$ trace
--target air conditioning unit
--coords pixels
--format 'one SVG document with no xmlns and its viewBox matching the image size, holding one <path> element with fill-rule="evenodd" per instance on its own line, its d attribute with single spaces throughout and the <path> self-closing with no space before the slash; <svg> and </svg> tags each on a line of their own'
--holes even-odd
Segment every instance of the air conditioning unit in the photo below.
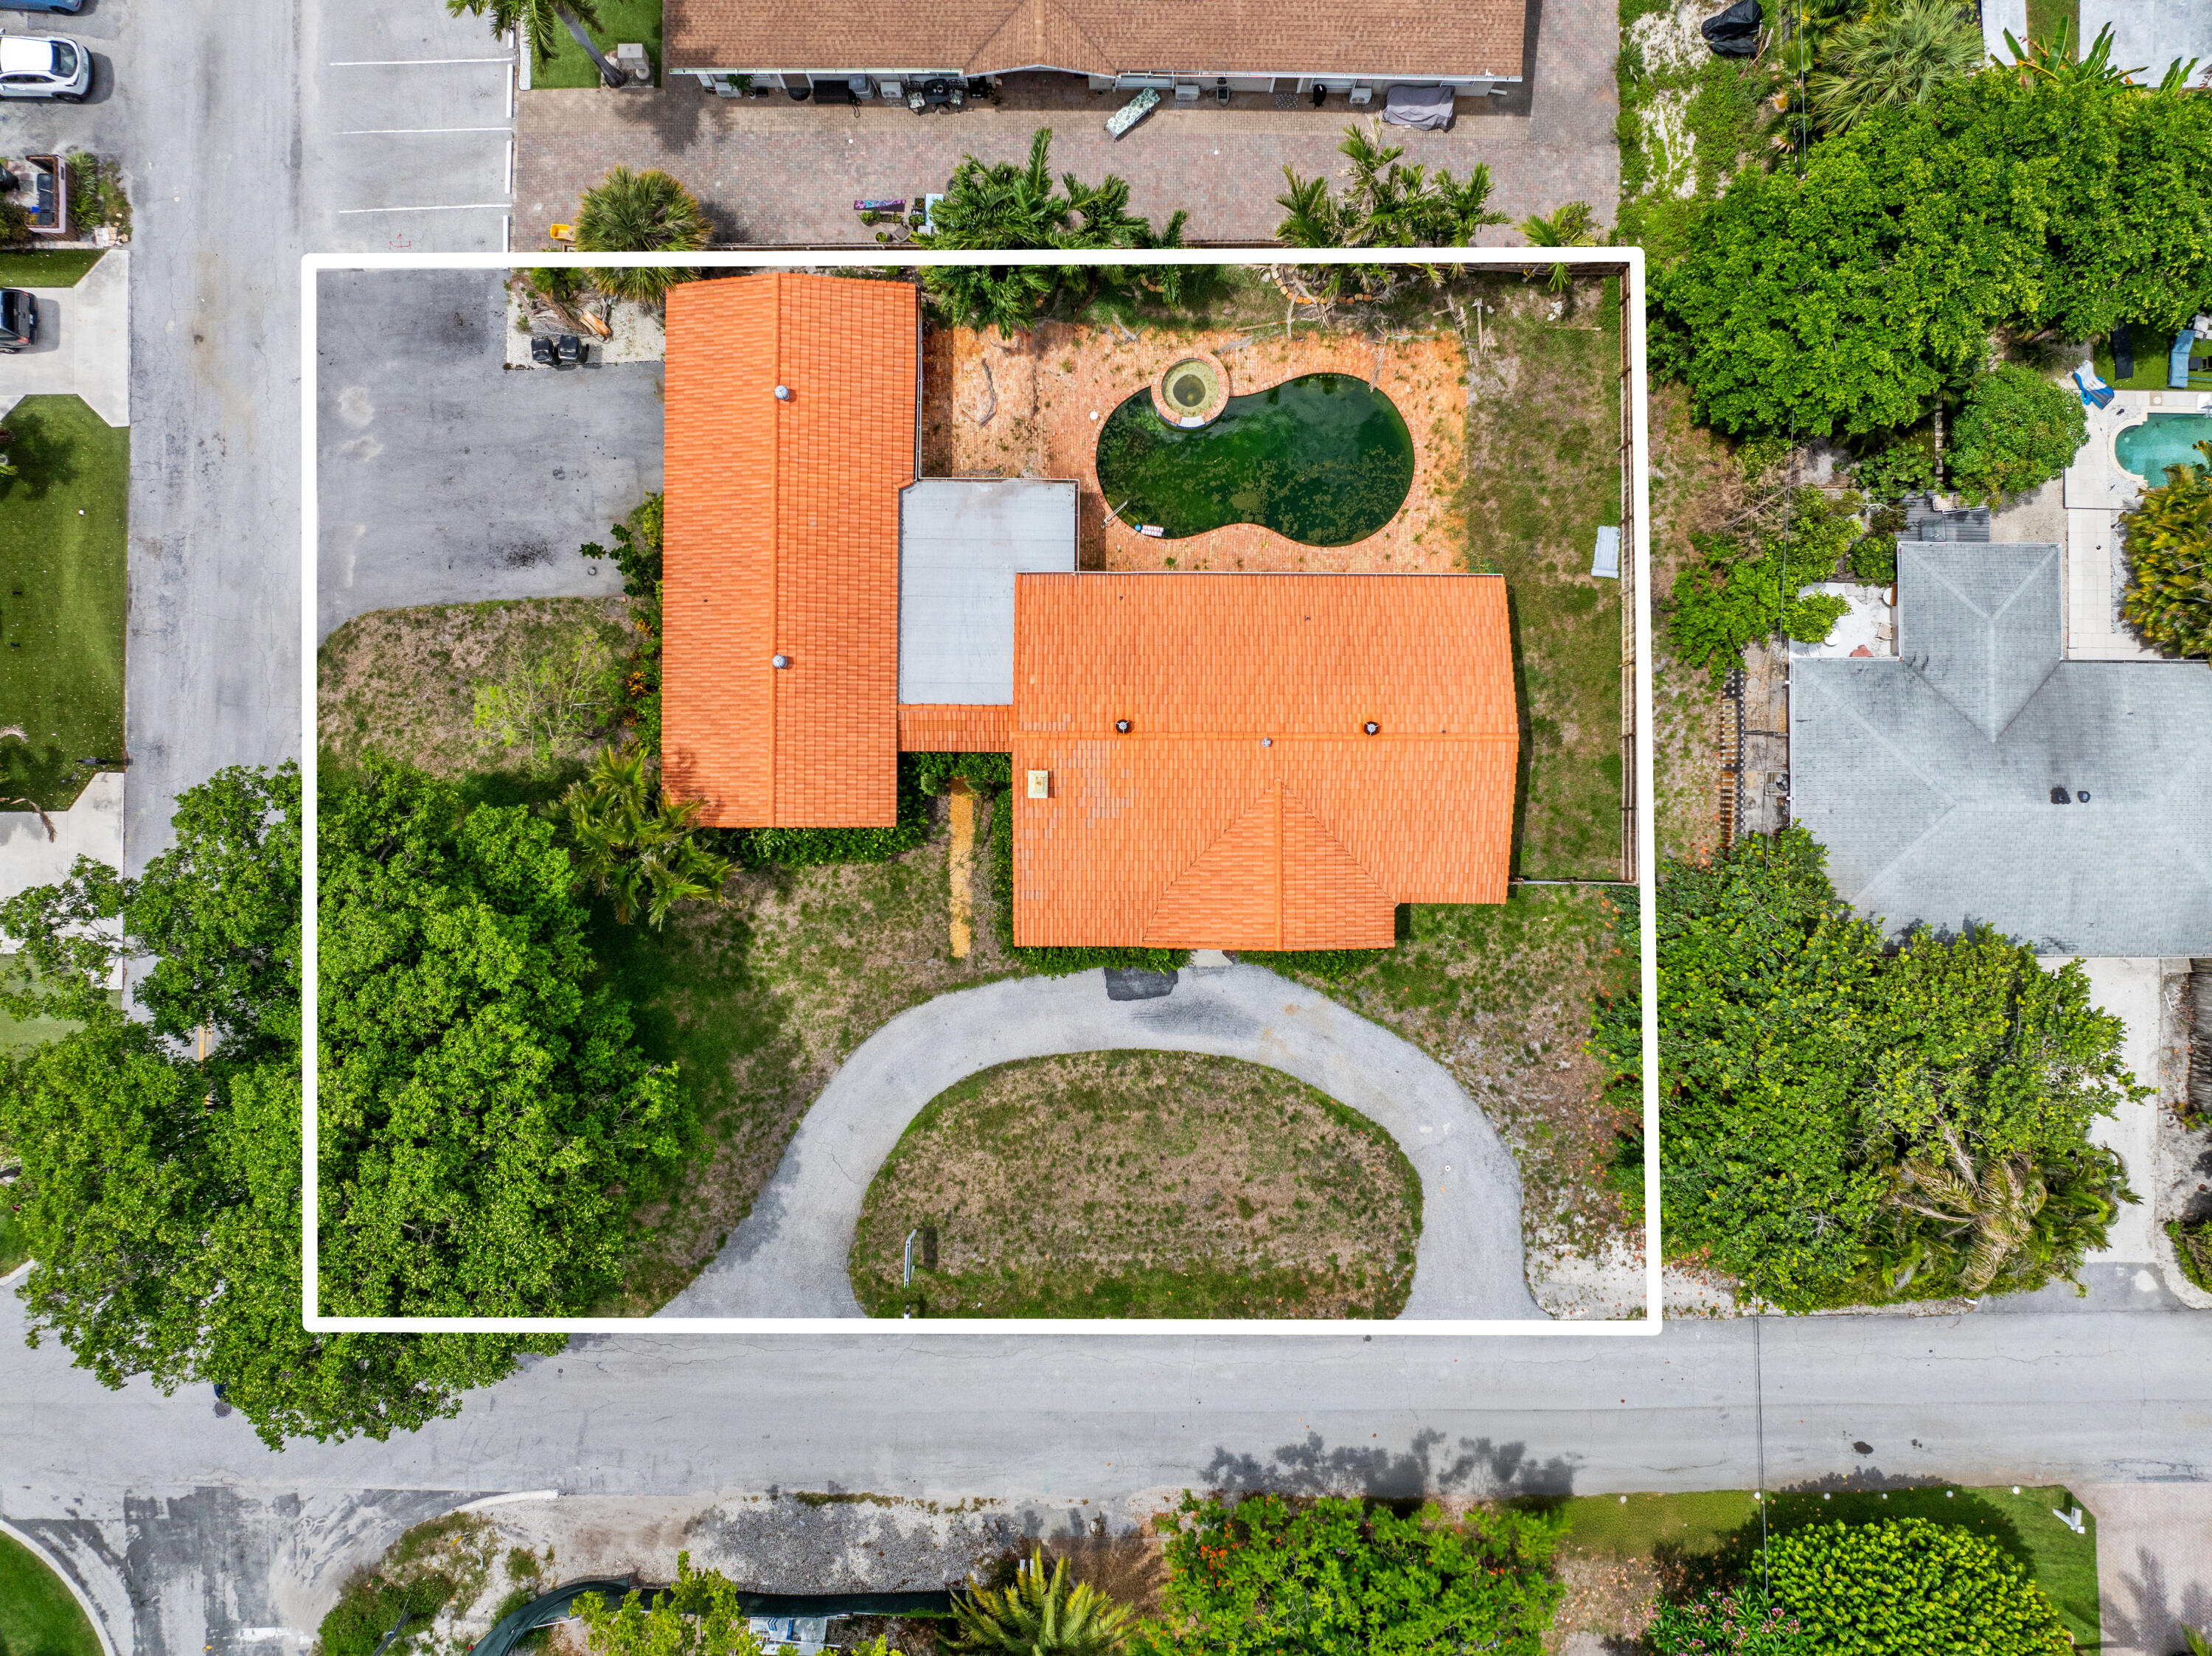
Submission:
<svg viewBox="0 0 2212 1656">
<path fill-rule="evenodd" d="M 848 77 L 847 84 L 849 91 L 854 97 L 865 100 L 872 96 L 872 82 L 865 75 Z"/>
<path fill-rule="evenodd" d="M 1363 85 L 1355 87 L 1349 92 L 1349 102 L 1354 107 L 1365 107 L 1370 105 L 1373 98 L 1373 88 Z"/>
<path fill-rule="evenodd" d="M 1195 103 L 1200 96 L 1200 87 L 1195 82 L 1180 82 L 1176 84 L 1174 94 L 1176 102 L 1179 104 Z"/>
<path fill-rule="evenodd" d="M 905 92 L 902 81 L 895 79 L 882 79 L 877 83 L 880 96 L 888 101 L 903 101 Z"/>
</svg>

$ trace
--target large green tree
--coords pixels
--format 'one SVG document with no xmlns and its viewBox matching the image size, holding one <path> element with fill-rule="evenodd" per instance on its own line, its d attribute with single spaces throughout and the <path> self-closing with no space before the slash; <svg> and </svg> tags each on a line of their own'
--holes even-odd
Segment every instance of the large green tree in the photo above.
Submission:
<svg viewBox="0 0 2212 1656">
<path fill-rule="evenodd" d="M 334 1315 L 562 1315 L 580 1313 L 620 1280 L 630 1208 L 678 1164 L 690 1131 L 684 1095 L 672 1069 L 654 1068 L 637 1051 L 626 1006 L 588 983 L 594 971 L 575 873 L 550 822 L 520 806 L 466 808 L 451 785 L 374 756 L 358 774 L 325 786 L 319 828 L 319 1176 L 323 1306 Z"/>
<path fill-rule="evenodd" d="M 1651 276 L 1654 367 L 1687 383 L 1699 418 L 1727 432 L 1856 435 L 1906 427 L 1967 383 L 1985 358 L 1993 331 L 2085 339 L 2126 319 L 2169 326 L 2212 291 L 2212 100 L 2185 91 L 1994 70 L 1939 85 L 1920 103 L 1870 112 L 1844 134 L 1814 146 L 1802 168 L 1742 173 L 1687 234 L 1681 257 Z"/>
<path fill-rule="evenodd" d="M 2124 619 L 2143 640 L 2167 654 L 2180 656 L 2212 655 L 2212 441 L 2197 445 L 2204 459 L 2167 467 L 2164 482 L 2146 490 L 2140 502 L 2121 519 L 2128 579 L 2122 606 Z"/>
<path fill-rule="evenodd" d="M 33 973 L 9 1010 L 75 1017 L 80 1028 L 8 1062 L 0 1074 L 0 1131 L 21 1155 L 25 1174 L 15 1192 L 36 1263 L 22 1289 L 33 1343 L 50 1333 L 109 1386 L 143 1374 L 167 1393 L 186 1383 L 217 1383 L 273 1447 L 289 1435 L 384 1437 L 456 1410 L 463 1391 L 503 1377 L 519 1350 L 558 1346 L 502 1336 L 311 1334 L 302 1329 L 301 1077 L 301 795 L 297 769 L 233 768 L 180 795 L 173 821 L 175 844 L 133 879 L 83 858 L 64 885 L 31 889 L 0 906 L 0 921 Z M 136 1019 L 112 1003 L 118 963 L 130 962 Z"/>
<path fill-rule="evenodd" d="M 1667 863 L 1658 881 L 1662 1217 L 1670 1253 L 1703 1252 L 1756 1295 L 1786 1308 L 2033 1287 L 2075 1271 L 2128 1194 L 2118 1161 L 2088 1143 L 2089 1126 L 2122 1101 L 2146 1095 L 2120 1063 L 2121 1022 L 2094 1007 L 2078 965 L 2045 974 L 2029 949 L 1984 931 L 1950 938 L 1917 930 L 1893 949 L 1876 925 L 1853 917 L 1826 877 L 1823 852 L 1802 828 L 1748 838 L 1710 864 Z M 1624 1002 L 1601 1017 L 1595 1045 L 1624 1080 L 1641 1074 L 1637 1008 Z"/>
</svg>

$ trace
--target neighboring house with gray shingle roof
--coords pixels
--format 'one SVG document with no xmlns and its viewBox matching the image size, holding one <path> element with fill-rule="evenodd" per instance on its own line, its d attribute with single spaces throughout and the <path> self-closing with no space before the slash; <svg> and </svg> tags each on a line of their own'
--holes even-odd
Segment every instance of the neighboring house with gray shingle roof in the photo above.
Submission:
<svg viewBox="0 0 2212 1656">
<path fill-rule="evenodd" d="M 2062 659 L 2060 549 L 2051 545 L 1899 543 L 1897 657 L 1796 658 L 1792 662 L 1790 755 L 1793 816 L 1826 846 L 1835 888 L 1857 910 L 1898 932 L 1917 920 L 1948 931 L 1984 924 L 2050 953 L 2138 956 L 2212 954 L 2212 672 L 2201 662 L 2119 662 Z"/>
</svg>

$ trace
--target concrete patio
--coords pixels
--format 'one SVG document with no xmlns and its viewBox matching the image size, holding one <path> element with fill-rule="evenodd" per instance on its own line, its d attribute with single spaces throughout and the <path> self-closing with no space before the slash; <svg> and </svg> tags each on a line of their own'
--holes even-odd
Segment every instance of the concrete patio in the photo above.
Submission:
<svg viewBox="0 0 2212 1656">
<path fill-rule="evenodd" d="M 1162 225 L 1178 208 L 1189 211 L 1187 239 L 1201 243 L 1262 243 L 1273 238 L 1283 170 L 1334 174 L 1344 128 L 1359 117 L 1338 96 L 1325 108 L 1160 109 L 1118 143 L 1103 130 L 1117 97 L 1082 95 L 1074 107 L 1043 108 L 1027 100 L 922 117 L 898 108 L 718 98 L 681 75 L 655 91 L 531 90 L 518 98 L 514 247 L 547 248 L 546 226 L 573 218 L 581 191 L 617 165 L 666 169 L 695 191 L 714 220 L 720 242 L 773 246 L 873 243 L 850 203 L 939 190 L 965 153 L 988 162 L 1023 160 L 1036 128 L 1053 128 L 1053 167 L 1092 181 L 1111 172 L 1130 180 L 1133 209 Z M 1618 205 L 1616 8 L 1604 0 L 1530 0 L 1523 87 L 1436 133 L 1385 128 L 1411 161 L 1464 174 L 1477 163 L 1492 169 L 1492 206 L 1516 219 L 1580 198 L 1609 225 Z M 1518 236 L 1506 227 L 1485 234 L 1493 245 L 1517 243 Z"/>
</svg>

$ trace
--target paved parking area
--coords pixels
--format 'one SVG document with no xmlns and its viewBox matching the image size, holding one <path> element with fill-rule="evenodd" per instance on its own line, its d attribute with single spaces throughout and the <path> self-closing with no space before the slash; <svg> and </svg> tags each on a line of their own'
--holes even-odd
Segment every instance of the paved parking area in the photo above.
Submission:
<svg viewBox="0 0 2212 1656">
<path fill-rule="evenodd" d="M 315 251 L 487 251 L 504 248 L 511 206 L 515 74 L 512 45 L 491 35 L 484 18 L 451 15 L 436 3 L 368 6 L 325 0 L 307 9 L 301 98 L 310 142 L 303 158 L 309 248 Z"/>
<path fill-rule="evenodd" d="M 562 371 L 507 368 L 502 272 L 453 271 L 325 272 L 318 294 L 318 636 L 372 609 L 533 597 L 617 595 L 620 577 L 611 562 L 588 566 L 575 555 L 662 484 L 661 365 L 640 363 Z"/>
<path fill-rule="evenodd" d="M 520 94 L 514 246 L 540 248 L 547 224 L 573 216 L 580 191 L 615 165 L 663 167 L 689 184 L 713 215 L 720 240 L 763 245 L 845 243 L 871 240 L 849 207 L 852 200 L 939 190 L 964 153 L 991 161 L 1023 159 L 1036 127 L 1053 127 L 1054 169 L 1092 179 L 1113 172 L 1131 181 L 1133 209 L 1162 224 L 1177 208 L 1189 210 L 1192 240 L 1258 242 L 1273 237 L 1284 167 L 1332 174 L 1342 163 L 1335 148 L 1352 115 L 1339 98 L 1327 109 L 1160 110 L 1118 144 L 1103 130 L 1112 94 L 1062 110 L 977 109 L 917 117 L 903 110 L 716 99 L 684 76 L 659 92 L 540 91 Z M 1386 129 L 1413 161 L 1464 173 L 1478 162 L 1492 168 L 1495 207 L 1516 218 L 1582 198 L 1610 224 L 1618 204 L 1617 7 L 1608 0 L 1532 0 L 1528 88 L 1436 134 Z M 1485 238 L 1504 245 L 1519 238 L 1502 231 Z"/>
</svg>

